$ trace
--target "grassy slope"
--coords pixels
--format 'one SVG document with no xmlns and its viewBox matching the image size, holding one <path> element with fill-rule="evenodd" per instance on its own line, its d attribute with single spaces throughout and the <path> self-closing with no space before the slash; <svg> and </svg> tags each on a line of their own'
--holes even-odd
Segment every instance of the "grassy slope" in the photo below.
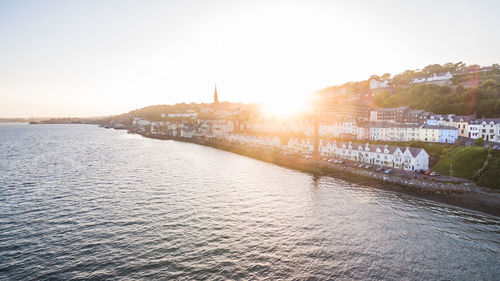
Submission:
<svg viewBox="0 0 500 281">
<path fill-rule="evenodd" d="M 482 167 L 487 156 L 488 152 L 485 148 L 473 146 L 469 147 L 461 146 L 453 149 L 443 156 L 440 159 L 433 168 L 432 170 L 437 172 L 443 175 L 449 175 L 450 169 L 450 164 L 453 164 L 453 176 L 466 178 L 471 179 L 476 171 Z"/>
<path fill-rule="evenodd" d="M 476 180 L 479 185 L 494 188 L 500 188 L 500 151 L 491 151 L 492 157 L 484 171 L 480 174 L 479 178 L 474 178 L 474 174 L 481 168 L 486 160 L 488 154 L 488 150 L 482 147 L 473 146 L 471 147 L 459 146 L 452 149 L 445 154 L 440 159 L 432 169 L 432 170 L 444 175 L 449 175 L 451 162 L 453 165 L 453 176 Z"/>
<path fill-rule="evenodd" d="M 481 174 L 478 180 L 478 184 L 482 186 L 490 187 L 498 189 L 500 189 L 500 151 L 496 150 L 498 151 L 491 151 L 492 155 L 492 159 L 490 159 L 490 160 L 487 167 L 486 168 Z"/>
</svg>

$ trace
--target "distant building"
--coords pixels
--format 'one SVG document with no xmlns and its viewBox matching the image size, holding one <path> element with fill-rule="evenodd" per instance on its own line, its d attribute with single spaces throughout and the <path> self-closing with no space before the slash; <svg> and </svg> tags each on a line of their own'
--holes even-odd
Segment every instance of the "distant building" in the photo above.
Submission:
<svg viewBox="0 0 500 281">
<path fill-rule="evenodd" d="M 281 146 L 281 141 L 278 137 L 274 136 L 270 136 L 251 134 L 235 133 L 231 133 L 224 137 L 226 141 L 237 144 L 242 145 L 253 147 L 262 147 L 274 149 L 279 149 Z"/>
<path fill-rule="evenodd" d="M 415 78 L 412 82 L 413 84 L 426 83 L 430 83 L 437 84 L 442 86 L 451 84 L 451 78 L 453 78 L 453 75 L 449 72 L 447 72 L 442 74 L 438 74 L 434 73 L 432 76 L 426 77 L 419 77 Z"/>
<path fill-rule="evenodd" d="M 148 126 L 152 123 L 151 122 L 147 120 L 143 120 L 142 118 L 136 117 L 134 118 L 133 119 L 132 125 L 134 126 L 143 127 Z"/>
<path fill-rule="evenodd" d="M 426 121 L 426 124 L 436 126 L 446 126 L 449 118 L 454 115 L 446 115 L 434 114 L 430 114 Z"/>
<path fill-rule="evenodd" d="M 171 118 L 196 118 L 198 115 L 198 113 L 194 112 L 187 112 L 185 113 L 172 113 L 168 114 L 168 117 Z"/>
<path fill-rule="evenodd" d="M 313 153 L 314 147 L 314 146 L 311 140 L 309 139 L 303 140 L 305 139 L 300 140 L 296 138 L 291 138 L 293 139 L 290 139 L 287 145 L 287 149 L 289 152 L 296 153 L 306 154 L 310 155 Z"/>
<path fill-rule="evenodd" d="M 410 110 L 411 109 L 407 106 L 400 106 L 402 107 L 394 108 L 380 108 L 374 111 L 370 112 L 370 121 L 379 121 L 396 122 L 401 123 L 399 122 L 404 122 L 406 114 L 406 112 Z"/>
<path fill-rule="evenodd" d="M 408 110 L 405 115 L 404 118 L 404 122 L 407 123 L 425 123 L 426 119 L 428 119 L 428 118 L 431 113 L 427 112 L 423 110 Z"/>
<path fill-rule="evenodd" d="M 219 103 L 217 91 L 216 85 L 215 84 L 214 98 L 214 102 L 212 103 L 217 104 Z"/>
<path fill-rule="evenodd" d="M 389 87 L 390 85 L 390 81 L 388 80 L 380 81 L 376 79 L 370 79 L 369 84 L 370 82 L 370 89 L 385 88 Z"/>
</svg>

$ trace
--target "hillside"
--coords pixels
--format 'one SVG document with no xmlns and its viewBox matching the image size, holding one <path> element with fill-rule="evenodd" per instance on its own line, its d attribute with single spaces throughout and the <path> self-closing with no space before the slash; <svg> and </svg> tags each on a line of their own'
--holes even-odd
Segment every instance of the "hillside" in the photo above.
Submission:
<svg viewBox="0 0 500 281">
<path fill-rule="evenodd" d="M 397 107 L 407 105 L 414 109 L 420 109 L 439 114 L 450 114 L 467 115 L 476 113 L 478 117 L 492 118 L 500 116 L 500 67 L 497 63 L 487 67 L 482 67 L 478 65 L 467 65 L 462 62 L 457 63 L 433 64 L 417 70 L 407 70 L 392 77 L 389 73 L 380 76 L 372 75 L 369 79 L 356 82 L 348 82 L 338 86 L 330 86 L 315 92 L 318 96 L 323 98 L 323 103 L 333 102 L 337 104 L 344 102 L 367 105 L 373 108 L 384 107 Z M 423 79 L 451 73 L 453 77 L 449 80 L 443 80 L 435 82 L 413 83 L 414 79 Z M 378 81 L 384 81 L 384 86 L 370 89 L 371 79 Z"/>
<path fill-rule="evenodd" d="M 432 84 L 423 84 L 413 85 L 409 87 L 398 87 L 391 93 L 384 91 L 378 93 L 373 100 L 376 107 L 395 107 L 407 105 L 415 109 L 420 109 L 433 112 L 437 114 L 449 114 L 466 115 L 476 113 L 478 117 L 494 118 L 500 116 L 500 83 L 490 79 L 484 82 L 477 87 L 471 88 L 465 88 L 461 86 L 456 87 L 450 86 L 440 86 Z"/>
<path fill-rule="evenodd" d="M 450 175 L 450 166 L 452 163 L 452 176 L 470 179 L 476 181 L 479 185 L 492 188 L 500 189 L 500 152 L 492 150 L 488 151 L 486 148 L 475 146 L 471 147 L 457 146 L 450 150 L 440 158 L 438 162 L 433 166 L 432 170 L 443 175 Z M 484 166 L 487 158 L 490 153 L 488 163 Z M 485 166 L 484 168 L 479 174 L 476 172 Z"/>
</svg>

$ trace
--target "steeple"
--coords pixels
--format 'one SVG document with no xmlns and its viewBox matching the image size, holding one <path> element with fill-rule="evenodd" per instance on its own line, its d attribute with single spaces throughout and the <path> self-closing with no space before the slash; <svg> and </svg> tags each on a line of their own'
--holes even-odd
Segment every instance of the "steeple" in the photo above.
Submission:
<svg viewBox="0 0 500 281">
<path fill-rule="evenodd" d="M 218 104 L 219 103 L 218 98 L 217 89 L 215 84 L 214 100 L 214 104 Z"/>
</svg>

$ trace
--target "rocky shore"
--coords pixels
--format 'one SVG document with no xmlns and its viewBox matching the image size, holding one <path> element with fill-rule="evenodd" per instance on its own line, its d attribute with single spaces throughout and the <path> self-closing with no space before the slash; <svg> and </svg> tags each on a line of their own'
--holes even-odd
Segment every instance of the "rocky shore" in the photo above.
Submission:
<svg viewBox="0 0 500 281">
<path fill-rule="evenodd" d="M 426 179 L 419 179 L 397 175 L 382 173 L 339 164 L 328 163 L 325 161 L 317 161 L 310 159 L 298 158 L 284 155 L 281 153 L 264 149 L 248 147 L 206 139 L 187 138 L 145 134 L 140 134 L 145 137 L 166 140 L 174 140 L 193 143 L 208 146 L 276 164 L 285 167 L 309 173 L 319 176 L 329 176 L 372 187 L 399 192 L 421 198 L 432 200 L 473 210 L 500 217 L 500 192 L 490 189 L 480 187 L 471 182 L 463 182 L 459 183 L 451 182 L 443 182 Z"/>
</svg>

